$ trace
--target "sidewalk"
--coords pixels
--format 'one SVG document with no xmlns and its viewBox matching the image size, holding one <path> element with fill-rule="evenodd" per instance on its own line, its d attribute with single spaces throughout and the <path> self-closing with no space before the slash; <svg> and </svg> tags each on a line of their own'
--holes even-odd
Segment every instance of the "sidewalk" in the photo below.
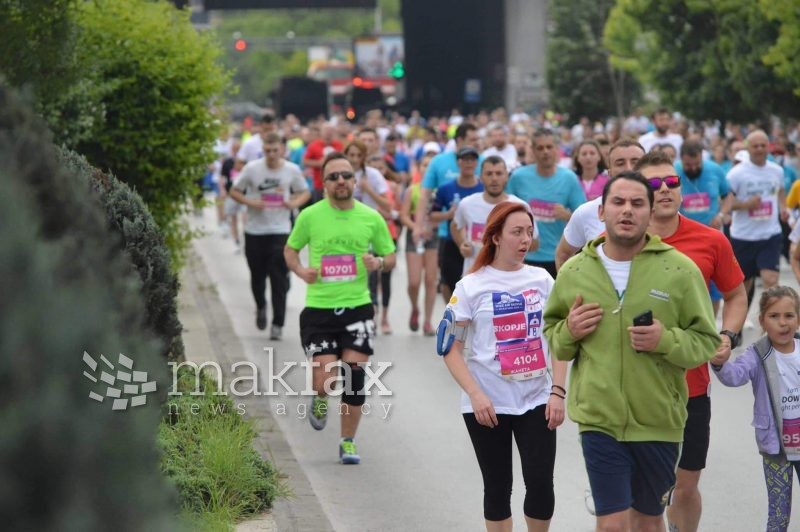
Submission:
<svg viewBox="0 0 800 532">
<path fill-rule="evenodd" d="M 272 511 L 250 521 L 243 522 L 236 527 L 237 532 L 313 532 L 333 530 L 308 481 L 280 428 L 271 414 L 267 397 L 237 397 L 237 401 L 245 404 L 247 417 L 253 421 L 258 435 L 254 443 L 256 450 L 277 468 L 293 494 L 290 500 L 282 499 L 276 500 Z M 181 277 L 181 288 L 178 296 L 179 316 L 184 328 L 183 336 L 187 360 L 195 363 L 216 362 L 222 367 L 226 390 L 233 376 L 229 370 L 234 363 L 246 361 L 241 341 L 234 332 L 231 321 L 201 260 L 191 250 Z"/>
</svg>

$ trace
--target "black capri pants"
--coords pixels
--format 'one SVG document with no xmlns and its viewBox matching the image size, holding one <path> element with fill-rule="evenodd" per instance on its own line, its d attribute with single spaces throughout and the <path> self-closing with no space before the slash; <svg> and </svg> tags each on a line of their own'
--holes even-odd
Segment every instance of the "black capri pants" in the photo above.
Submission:
<svg viewBox="0 0 800 532">
<path fill-rule="evenodd" d="M 484 486 L 484 519 L 491 521 L 502 521 L 512 516 L 510 502 L 513 481 L 512 464 L 512 432 L 519 450 L 526 492 L 523 511 L 527 517 L 542 520 L 550 520 L 554 512 L 554 498 L 553 476 L 556 448 L 556 431 L 548 429 L 545 417 L 545 404 L 540 406 L 521 415 L 497 414 L 498 426 L 491 428 L 479 424 L 472 413 L 463 414 L 482 474 Z"/>
</svg>

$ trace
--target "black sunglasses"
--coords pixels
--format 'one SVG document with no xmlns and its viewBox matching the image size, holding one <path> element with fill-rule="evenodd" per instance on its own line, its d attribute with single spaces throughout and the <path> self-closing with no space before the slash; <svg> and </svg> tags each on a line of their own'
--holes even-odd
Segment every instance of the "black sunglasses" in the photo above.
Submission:
<svg viewBox="0 0 800 532">
<path fill-rule="evenodd" d="M 332 172 L 324 177 L 325 181 L 330 181 L 334 182 L 339 180 L 340 177 L 346 181 L 354 178 L 354 172 L 341 171 L 343 172 Z"/>
<path fill-rule="evenodd" d="M 656 177 L 646 178 L 651 188 L 656 191 L 660 189 L 663 182 L 670 189 L 674 189 L 680 187 L 680 177 L 676 175 L 671 175 L 667 176 L 661 177 Z"/>
</svg>

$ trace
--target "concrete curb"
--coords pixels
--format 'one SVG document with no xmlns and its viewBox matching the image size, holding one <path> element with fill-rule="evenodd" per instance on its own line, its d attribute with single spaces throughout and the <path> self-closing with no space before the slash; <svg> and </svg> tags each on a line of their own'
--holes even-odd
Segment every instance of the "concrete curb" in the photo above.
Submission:
<svg viewBox="0 0 800 532">
<path fill-rule="evenodd" d="M 309 481 L 293 453 L 282 431 L 271 413 L 268 397 L 238 397 L 237 401 L 245 404 L 248 419 L 253 419 L 258 436 L 253 445 L 261 455 L 276 466 L 292 491 L 290 498 L 276 500 L 272 512 L 237 526 L 237 531 L 324 532 L 333 529 L 317 498 Z M 184 340 L 186 347 L 187 359 L 198 364 L 215 361 L 223 368 L 230 368 L 234 363 L 247 361 L 241 341 L 236 335 L 226 309 L 222 303 L 201 259 L 193 253 L 187 259 L 187 263 L 181 275 L 181 289 L 179 295 L 179 315 L 184 327 Z M 230 383 L 232 375 L 228 372 L 223 372 L 226 390 Z"/>
</svg>

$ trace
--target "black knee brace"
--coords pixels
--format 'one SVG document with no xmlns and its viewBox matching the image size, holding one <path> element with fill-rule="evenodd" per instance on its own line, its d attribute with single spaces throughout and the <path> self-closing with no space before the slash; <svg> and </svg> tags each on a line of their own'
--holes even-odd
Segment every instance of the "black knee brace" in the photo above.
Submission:
<svg viewBox="0 0 800 532">
<path fill-rule="evenodd" d="M 349 371 L 342 368 L 345 375 L 344 390 L 342 397 L 342 402 L 349 405 L 360 406 L 365 404 L 366 396 L 363 392 L 365 381 L 365 374 L 363 368 L 357 364 L 349 364 Z"/>
</svg>

